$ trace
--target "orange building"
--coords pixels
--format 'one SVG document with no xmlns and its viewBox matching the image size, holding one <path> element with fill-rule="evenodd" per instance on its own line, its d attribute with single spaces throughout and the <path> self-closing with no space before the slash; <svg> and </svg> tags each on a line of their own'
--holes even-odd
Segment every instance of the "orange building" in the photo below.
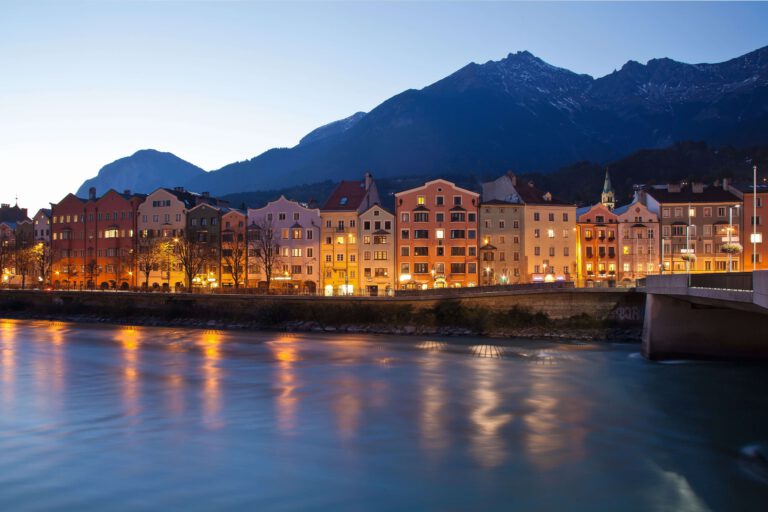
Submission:
<svg viewBox="0 0 768 512">
<path fill-rule="evenodd" d="M 757 185 L 757 194 L 753 193 L 754 185 L 742 187 L 744 210 L 744 271 L 768 269 L 768 184 Z"/>
<path fill-rule="evenodd" d="M 577 210 L 578 252 L 578 274 L 577 285 L 582 286 L 592 287 L 601 286 L 615 286 L 619 266 L 618 243 L 618 218 L 608 207 L 601 203 Z"/>
<path fill-rule="evenodd" d="M 451 287 L 469 287 L 478 285 L 478 218 L 479 194 L 461 188 L 446 180 L 439 179 L 428 182 L 421 186 L 395 194 L 397 233 L 398 289 L 421 289 Z"/>
</svg>

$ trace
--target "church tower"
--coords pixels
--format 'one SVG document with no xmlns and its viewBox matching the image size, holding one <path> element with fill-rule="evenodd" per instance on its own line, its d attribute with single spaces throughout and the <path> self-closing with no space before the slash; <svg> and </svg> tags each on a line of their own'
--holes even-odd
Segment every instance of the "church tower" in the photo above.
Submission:
<svg viewBox="0 0 768 512">
<path fill-rule="evenodd" d="M 601 195 L 601 203 L 605 206 L 612 211 L 615 206 L 615 194 L 611 182 L 608 169 L 606 167 L 606 171 L 603 189 Z"/>
</svg>

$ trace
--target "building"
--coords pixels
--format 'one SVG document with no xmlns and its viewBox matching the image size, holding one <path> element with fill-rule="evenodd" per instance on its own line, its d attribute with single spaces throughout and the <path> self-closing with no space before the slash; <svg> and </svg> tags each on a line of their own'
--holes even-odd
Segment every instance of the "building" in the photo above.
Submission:
<svg viewBox="0 0 768 512">
<path fill-rule="evenodd" d="M 267 285 L 267 272 L 265 267 L 271 266 L 270 288 L 286 293 L 299 293 L 316 294 L 320 286 L 320 265 L 319 258 L 320 250 L 321 214 L 319 210 L 282 197 L 259 209 L 248 209 L 247 215 L 249 248 L 248 277 L 249 284 L 265 289 Z"/>
<path fill-rule="evenodd" d="M 382 295 L 391 295 L 395 288 L 395 267 L 396 263 L 395 228 L 395 216 L 377 203 L 358 215 L 358 237 L 360 250 L 362 257 L 360 264 L 362 269 L 359 280 L 359 290 L 364 294 L 373 296 Z"/>
<path fill-rule="evenodd" d="M 57 204 L 52 205 L 51 220 L 51 254 L 54 286 L 83 288 L 126 289 L 136 286 L 136 276 L 134 271 L 136 251 L 137 211 L 145 196 L 127 192 L 121 193 L 111 190 L 97 198 L 95 188 L 90 188 L 88 199 L 82 199 L 70 194 Z"/>
<path fill-rule="evenodd" d="M 523 234 L 524 208 L 521 203 L 513 203 L 497 199 L 483 200 L 479 210 L 480 254 L 480 285 L 495 285 L 518 284 L 524 281 L 525 271 L 523 259 Z"/>
<path fill-rule="evenodd" d="M 187 211 L 186 218 L 186 234 L 179 238 L 185 238 L 184 242 L 188 243 L 190 252 L 199 251 L 200 257 L 197 262 L 194 253 L 185 263 L 183 255 L 180 262 L 185 273 L 190 272 L 192 287 L 214 289 L 219 287 L 221 282 L 221 228 L 220 223 L 222 214 L 219 207 L 203 202 L 201 202 Z"/>
<path fill-rule="evenodd" d="M 768 270 L 768 184 L 758 184 L 756 190 L 753 184 L 739 188 L 743 193 L 745 227 L 744 240 L 744 270 Z M 756 195 L 753 190 L 757 191 Z"/>
<path fill-rule="evenodd" d="M 602 202 L 589 207 L 577 209 L 577 285 L 589 287 L 615 286 L 618 278 L 619 259 L 618 250 L 618 217 Z M 603 191 L 603 200 L 606 195 Z"/>
<path fill-rule="evenodd" d="M 648 209 L 659 217 L 661 228 L 661 258 L 663 272 L 718 272 L 737 271 L 743 268 L 743 201 L 740 193 L 726 181 L 709 186 L 699 183 L 661 185 L 647 188 L 642 196 Z"/>
<path fill-rule="evenodd" d="M 27 208 L 20 208 L 17 204 L 11 207 L 10 204 L 4 203 L 0 205 L 0 222 L 15 223 L 23 220 L 28 218 Z"/>
<path fill-rule="evenodd" d="M 479 194 L 459 187 L 449 181 L 437 179 L 418 187 L 395 194 L 397 233 L 398 289 L 422 289 L 452 287 L 468 287 L 477 286 L 479 282 L 478 267 L 478 220 Z"/>
<path fill-rule="evenodd" d="M 247 287 L 248 263 L 247 216 L 245 212 L 236 209 L 222 208 L 220 225 L 221 235 L 221 262 L 220 283 L 223 288 L 234 288 Z"/>
<path fill-rule="evenodd" d="M 523 208 L 521 251 L 520 277 L 522 282 L 539 282 L 572 281 L 576 278 L 577 259 L 576 248 L 576 209 L 574 205 L 553 197 L 551 193 L 538 189 L 531 181 L 519 182 L 512 172 L 483 184 L 483 202 L 499 201 L 519 205 Z"/>
<path fill-rule="evenodd" d="M 47 245 L 50 244 L 51 236 L 51 209 L 40 209 L 35 215 L 32 220 L 34 221 L 34 238 L 36 242 L 42 242 Z"/>
<path fill-rule="evenodd" d="M 633 203 L 614 209 L 613 213 L 617 216 L 618 228 L 619 283 L 623 286 L 636 286 L 637 280 L 652 274 L 659 273 L 661 264 L 660 253 L 660 226 L 658 216 L 647 207 L 639 198 L 644 193 L 640 190 Z"/>
<path fill-rule="evenodd" d="M 148 275 L 141 275 L 141 286 L 146 285 L 150 288 L 179 289 L 185 286 L 186 280 L 184 269 L 178 258 L 178 247 L 173 247 L 186 235 L 187 221 L 187 212 L 199 204 L 208 204 L 216 206 L 228 206 L 228 202 L 212 197 L 206 193 L 200 194 L 189 192 L 182 187 L 160 188 L 152 192 L 138 208 L 138 249 L 142 255 L 141 259 L 149 264 L 146 268 L 151 269 Z M 158 257 L 147 258 L 148 253 L 158 252 Z"/>
<path fill-rule="evenodd" d="M 380 202 L 376 185 L 371 174 L 367 173 L 362 181 L 342 181 L 331 194 L 320 210 L 322 231 L 321 236 L 322 285 L 324 295 L 351 295 L 359 292 L 360 264 L 359 260 L 360 250 L 358 239 L 358 220 L 359 215 Z"/>
</svg>

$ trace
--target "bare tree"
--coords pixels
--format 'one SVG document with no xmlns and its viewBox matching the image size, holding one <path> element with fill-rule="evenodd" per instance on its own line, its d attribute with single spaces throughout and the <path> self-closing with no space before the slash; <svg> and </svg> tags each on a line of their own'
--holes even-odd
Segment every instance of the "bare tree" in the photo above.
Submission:
<svg viewBox="0 0 768 512">
<path fill-rule="evenodd" d="M 48 282 L 50 279 L 50 274 L 52 262 L 51 259 L 51 251 L 49 246 L 42 242 L 38 242 L 32 249 L 33 264 L 36 272 L 42 283 Z"/>
<path fill-rule="evenodd" d="M 191 292 L 193 280 L 195 276 L 202 272 L 206 264 L 211 258 L 211 249 L 207 242 L 198 241 L 194 233 L 187 232 L 185 236 L 181 237 L 175 245 L 177 262 L 180 264 L 185 275 L 187 292 Z"/>
<path fill-rule="evenodd" d="M 21 288 L 25 290 L 26 286 L 27 276 L 31 274 L 34 270 L 34 253 L 33 255 L 34 246 L 30 247 L 25 245 L 19 245 L 14 252 L 14 264 L 16 275 L 21 276 Z"/>
<path fill-rule="evenodd" d="M 279 237 L 274 228 L 271 220 L 264 218 L 260 222 L 256 223 L 256 227 L 253 231 L 253 238 L 252 242 L 255 252 L 255 256 L 259 266 L 264 272 L 267 292 L 269 292 L 274 271 L 280 265 L 280 250 Z"/>
<path fill-rule="evenodd" d="M 172 253 L 173 247 L 173 242 L 161 238 L 151 237 L 141 237 L 138 241 L 138 252 L 136 255 L 137 268 L 139 273 L 143 274 L 144 278 L 144 287 L 148 288 L 150 275 L 152 271 L 159 268 L 164 259 L 168 259 Z"/>
<path fill-rule="evenodd" d="M 248 255 L 247 246 L 243 234 L 238 232 L 230 231 L 225 231 L 222 235 L 222 257 L 228 272 L 232 277 L 236 290 L 244 280 L 247 265 L 246 260 Z"/>
<path fill-rule="evenodd" d="M 2 236 L 0 239 L 0 274 L 2 274 L 3 281 L 5 280 L 6 272 L 13 263 L 13 246 L 10 239 L 6 236 Z"/>
</svg>

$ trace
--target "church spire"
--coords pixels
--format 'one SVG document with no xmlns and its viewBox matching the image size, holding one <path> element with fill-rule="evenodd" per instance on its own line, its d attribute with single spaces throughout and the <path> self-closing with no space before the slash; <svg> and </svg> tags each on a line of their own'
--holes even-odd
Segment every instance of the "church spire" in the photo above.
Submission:
<svg viewBox="0 0 768 512">
<path fill-rule="evenodd" d="M 601 195 L 601 203 L 605 206 L 610 210 L 613 210 L 615 206 L 615 194 L 611 182 L 608 168 L 606 168 L 605 178 L 603 188 Z"/>
</svg>

